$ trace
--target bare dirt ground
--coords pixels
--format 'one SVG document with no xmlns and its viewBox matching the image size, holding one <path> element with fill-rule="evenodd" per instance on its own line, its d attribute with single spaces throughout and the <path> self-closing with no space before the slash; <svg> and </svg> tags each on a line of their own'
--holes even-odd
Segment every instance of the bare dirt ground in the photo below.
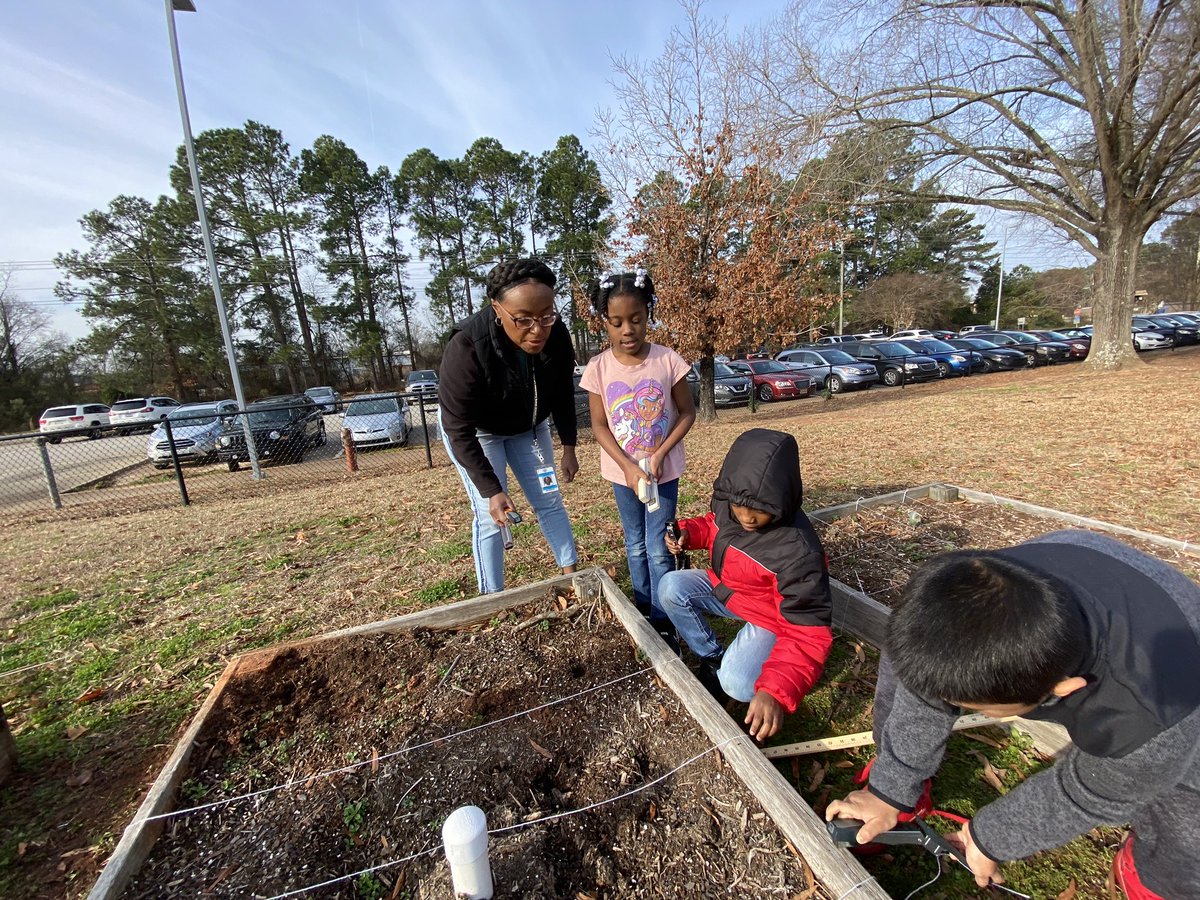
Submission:
<svg viewBox="0 0 1200 900">
<path fill-rule="evenodd" d="M 402 475 L 333 476 L 310 483 L 289 476 L 229 493 L 198 492 L 192 507 L 170 506 L 171 501 L 98 490 L 93 502 L 0 525 L 0 673 L 0 698 L 16 735 L 22 766 L 0 795 L 0 894 L 24 897 L 75 897 L 84 895 L 153 776 L 229 656 L 255 647 L 393 616 L 474 594 L 467 503 L 456 474 L 446 466 Z M 1200 423 L 1195 396 L 1200 348 L 1159 355 L 1129 372 L 1097 376 L 1078 366 L 986 376 L 908 388 L 768 405 L 757 412 L 723 412 L 717 424 L 697 425 L 687 440 L 689 469 L 681 485 L 681 515 L 702 514 L 725 451 L 743 429 L 759 426 L 790 431 L 801 444 L 808 507 L 819 507 L 940 479 L 1184 540 L 1200 541 Z M 581 565 L 624 565 L 621 532 L 609 487 L 598 477 L 598 446 L 580 445 L 581 476 L 563 491 L 579 541 Z M 534 524 L 516 527 L 517 548 L 508 557 L 509 585 L 554 575 L 552 559 Z"/>
</svg>

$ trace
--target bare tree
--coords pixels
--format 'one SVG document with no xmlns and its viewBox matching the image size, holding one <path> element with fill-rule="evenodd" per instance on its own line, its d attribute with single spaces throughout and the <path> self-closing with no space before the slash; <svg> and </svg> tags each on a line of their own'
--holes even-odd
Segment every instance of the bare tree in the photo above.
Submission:
<svg viewBox="0 0 1200 900">
<path fill-rule="evenodd" d="M 912 328 L 920 322 L 930 322 L 940 317 L 945 309 L 964 302 L 962 287 L 950 276 L 915 273 L 896 273 L 875 279 L 860 293 L 853 306 L 856 318 L 885 322 L 894 330 Z"/>
<path fill-rule="evenodd" d="M 1095 257 L 1091 366 L 1114 369 L 1134 359 L 1128 335 L 1139 248 L 1146 233 L 1168 212 L 1200 194 L 1200 3 L 1188 0 L 869 0 L 833 11 L 813 0 L 796 0 L 786 15 L 771 25 L 758 70 L 781 119 L 803 130 L 817 89 L 842 123 L 913 132 L 926 165 L 916 195 L 937 202 L 976 204 L 1039 217 Z"/>
<path fill-rule="evenodd" d="M 716 351 L 756 345 L 774 335 L 812 321 L 814 308 L 828 306 L 833 298 L 818 294 L 816 257 L 836 243 L 835 229 L 808 206 L 802 183 L 781 173 L 782 150 L 771 135 L 754 129 L 741 88 L 744 72 L 732 63 L 722 24 L 702 18 L 698 1 L 685 3 L 687 22 L 671 34 L 660 56 L 646 63 L 627 58 L 616 59 L 618 111 L 600 116 L 600 162 L 623 214 L 626 238 L 614 241 L 630 261 L 644 261 L 651 269 L 661 302 L 657 312 L 662 326 L 654 337 L 701 364 L 700 419 L 714 419 L 713 360 Z"/>
<path fill-rule="evenodd" d="M 50 317 L 38 308 L 18 298 L 12 284 L 12 267 L 0 267 L 0 378 L 13 382 L 21 375 L 31 356 L 38 356 L 39 344 L 50 323 Z"/>
</svg>

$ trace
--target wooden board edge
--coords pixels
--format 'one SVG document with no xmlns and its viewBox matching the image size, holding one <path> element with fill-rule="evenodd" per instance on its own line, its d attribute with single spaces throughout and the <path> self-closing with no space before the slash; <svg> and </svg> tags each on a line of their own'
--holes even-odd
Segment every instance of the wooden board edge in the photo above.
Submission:
<svg viewBox="0 0 1200 900">
<path fill-rule="evenodd" d="M 925 498 L 933 486 L 942 484 L 940 481 L 878 495 L 815 510 L 807 513 L 810 519 L 814 519 L 827 523 L 855 512 L 860 509 L 883 505 L 890 505 Z"/>
<path fill-rule="evenodd" d="M 890 614 L 890 609 L 867 595 L 848 586 L 830 576 L 829 581 L 833 602 L 832 617 L 833 627 L 837 630 L 847 631 L 857 638 L 865 641 L 878 648 L 882 648 L 886 634 L 887 620 Z"/>
<path fill-rule="evenodd" d="M 765 757 L 749 736 L 744 733 L 692 675 L 683 661 L 671 651 L 605 572 L 597 570 L 596 577 L 609 607 L 646 655 L 660 677 L 675 694 L 714 744 L 721 745 L 721 753 L 743 782 L 806 862 L 825 888 L 838 898 L 854 890 L 855 898 L 890 899 L 853 855 L 830 842 L 824 823 Z"/>
<path fill-rule="evenodd" d="M 177 790 L 187 771 L 196 739 L 224 690 L 240 668 L 240 660 L 235 658 L 229 662 L 156 778 L 113 851 L 88 895 L 88 900 L 114 900 L 122 894 L 132 877 L 142 865 L 164 827 L 163 820 L 146 821 L 149 817 L 170 811 L 174 804 Z"/>
<path fill-rule="evenodd" d="M 1200 544 L 1166 537 L 1132 528 L 1077 515 L 1011 498 L 959 486 L 955 486 L 962 497 L 972 502 L 984 503 L 991 502 L 1031 514 L 1097 530 L 1132 537 L 1192 555 L 1200 556 Z"/>
</svg>

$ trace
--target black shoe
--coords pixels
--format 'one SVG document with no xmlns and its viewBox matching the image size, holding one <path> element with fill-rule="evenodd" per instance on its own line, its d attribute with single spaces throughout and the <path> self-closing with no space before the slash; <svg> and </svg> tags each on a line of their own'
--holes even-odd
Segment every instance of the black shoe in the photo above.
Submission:
<svg viewBox="0 0 1200 900">
<path fill-rule="evenodd" d="M 681 653 L 681 647 L 675 627 L 667 620 L 652 620 L 650 624 L 675 655 L 680 657 Z"/>
<path fill-rule="evenodd" d="M 710 657 L 702 658 L 699 666 L 694 673 L 697 679 L 714 698 L 721 702 L 728 699 L 719 681 L 718 672 L 722 662 L 723 654 L 719 654 Z"/>
</svg>

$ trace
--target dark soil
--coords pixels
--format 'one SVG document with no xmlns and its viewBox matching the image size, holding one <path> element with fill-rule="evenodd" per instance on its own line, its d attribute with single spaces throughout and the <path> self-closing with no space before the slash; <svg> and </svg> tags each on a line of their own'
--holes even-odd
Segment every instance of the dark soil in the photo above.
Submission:
<svg viewBox="0 0 1200 900">
<path fill-rule="evenodd" d="M 1019 543 L 1043 534 L 1072 526 L 993 503 L 966 501 L 944 502 L 922 499 L 895 505 L 868 507 L 828 524 L 813 520 L 827 551 L 833 577 L 890 607 L 894 607 L 915 567 L 936 554 L 955 549 L 995 549 Z M 1184 553 L 1133 537 L 1098 531 L 1172 565 L 1200 582 L 1200 555 Z"/>
<path fill-rule="evenodd" d="M 305 896 L 443 898 L 453 896 L 440 838 L 442 822 L 455 807 L 474 803 L 487 813 L 489 830 L 513 828 L 489 837 L 498 898 L 790 897 L 809 888 L 807 868 L 672 693 L 648 672 L 524 716 L 522 712 L 647 668 L 628 636 L 603 605 L 578 605 L 555 597 L 469 630 L 358 637 L 286 648 L 255 674 L 231 682 L 201 735 L 179 806 L 197 806 L 290 782 L 295 786 L 172 819 L 125 896 L 269 897 L 376 867 L 380 869 L 315 890 Z M 699 755 L 678 772 L 632 796 L 547 823 L 538 819 L 608 801 L 661 777 Z"/>
</svg>

